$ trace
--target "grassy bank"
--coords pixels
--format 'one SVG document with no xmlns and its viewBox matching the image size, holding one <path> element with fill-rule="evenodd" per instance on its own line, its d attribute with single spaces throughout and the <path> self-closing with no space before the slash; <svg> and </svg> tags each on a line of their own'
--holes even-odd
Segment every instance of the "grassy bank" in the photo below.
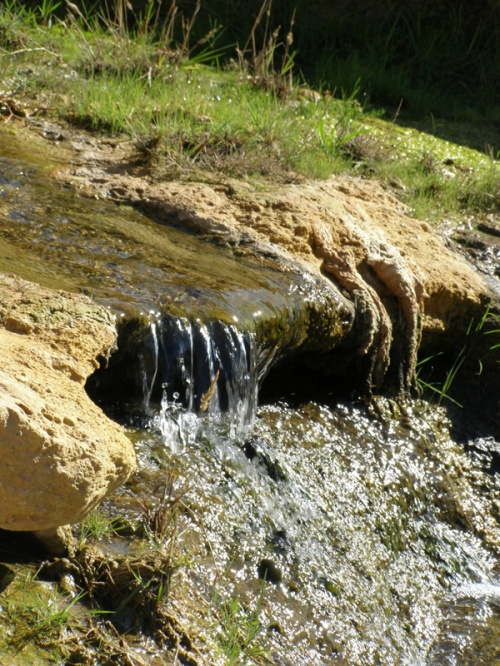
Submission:
<svg viewBox="0 0 500 666">
<path fill-rule="evenodd" d="M 284 182 L 304 177 L 325 178 L 338 172 L 378 178 L 395 191 L 415 215 L 430 220 L 458 216 L 480 216 L 497 211 L 500 206 L 497 148 L 500 144 L 495 125 L 481 127 L 463 122 L 443 122 L 430 115 L 426 121 L 410 121 L 400 109 L 388 117 L 384 110 L 362 105 L 361 83 L 348 95 L 329 90 L 312 90 L 296 68 L 292 23 L 287 30 L 271 31 L 268 11 L 258 14 L 248 37 L 238 46 L 219 48 L 218 36 L 224 28 L 215 24 L 203 37 L 196 36 L 197 13 L 184 16 L 172 4 L 166 15 L 157 12 L 163 4 L 151 3 L 149 13 L 137 14 L 132 30 L 118 10 L 121 2 L 96 14 L 70 4 L 67 13 L 56 16 L 52 10 L 62 11 L 57 2 L 45 2 L 32 10 L 13 0 L 0 7 L 0 107 L 4 122 L 28 119 L 50 118 L 104 134 L 118 135 L 133 142 L 146 175 L 158 179 L 214 179 L 221 173 L 227 176 L 261 178 Z"/>
</svg>

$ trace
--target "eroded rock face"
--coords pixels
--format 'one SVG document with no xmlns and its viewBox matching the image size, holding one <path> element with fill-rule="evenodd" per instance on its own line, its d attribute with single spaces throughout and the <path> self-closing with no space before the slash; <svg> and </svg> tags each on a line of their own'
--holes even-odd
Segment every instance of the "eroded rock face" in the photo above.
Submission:
<svg viewBox="0 0 500 666">
<path fill-rule="evenodd" d="M 213 185 L 205 183 L 156 183 L 111 168 L 112 163 L 102 146 L 90 142 L 80 147 L 80 166 L 62 176 L 89 194 L 131 203 L 168 223 L 193 230 L 209 238 L 215 238 L 236 248 L 239 253 L 272 256 L 278 261 L 285 254 L 338 285 L 356 306 L 357 353 L 369 359 L 371 386 L 380 387 L 389 369 L 400 377 L 402 388 L 408 388 L 414 377 L 418 349 L 423 341 L 427 347 L 452 347 L 464 333 L 472 317 L 481 317 L 493 295 L 485 281 L 464 259 L 447 247 L 442 238 L 425 223 L 406 216 L 402 205 L 376 182 L 346 177 L 259 189 L 248 183 L 229 180 Z"/>
<path fill-rule="evenodd" d="M 135 454 L 132 444 L 119 426 L 108 419 L 88 397 L 84 388 L 85 380 L 97 365 L 96 356 L 108 354 L 115 342 L 116 333 L 111 314 L 85 297 L 53 292 L 15 277 L 0 275 L 0 348 L 2 356 L 0 377 L 0 529 L 31 531 L 47 530 L 63 525 L 80 521 L 100 503 L 104 497 L 128 479 L 135 469 Z"/>
</svg>

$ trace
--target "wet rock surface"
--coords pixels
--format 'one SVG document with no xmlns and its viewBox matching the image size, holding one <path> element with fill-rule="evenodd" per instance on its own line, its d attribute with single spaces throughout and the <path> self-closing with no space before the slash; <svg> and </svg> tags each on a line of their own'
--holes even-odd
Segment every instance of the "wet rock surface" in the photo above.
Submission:
<svg viewBox="0 0 500 666">
<path fill-rule="evenodd" d="M 445 334 L 448 342 L 466 329 L 471 318 L 482 313 L 493 294 L 491 286 L 427 224 L 407 217 L 401 204 L 376 182 L 348 177 L 333 177 L 326 181 L 270 186 L 263 189 L 250 183 L 226 179 L 211 183 L 154 182 L 139 176 L 132 166 L 132 156 L 122 147 L 113 148 L 81 134 L 71 139 L 71 149 L 79 156 L 59 177 L 88 195 L 128 203 L 148 213 L 158 222 L 194 232 L 222 244 L 243 256 L 258 256 L 281 266 L 291 261 L 333 282 L 356 306 L 357 355 L 368 358 L 370 381 L 380 387 L 388 370 L 400 375 L 403 385 L 410 386 L 415 371 L 417 350 L 421 344 L 432 346 Z"/>
<path fill-rule="evenodd" d="M 110 421 L 85 393 L 84 384 L 87 377 L 95 368 L 97 355 L 108 355 L 114 344 L 116 335 L 113 319 L 109 313 L 86 297 L 50 291 L 16 277 L 0 275 L 0 347 L 2 351 L 2 368 L 0 372 L 0 446 L 2 465 L 0 476 L 0 527 L 7 530 L 42 531 L 80 521 L 135 471 L 135 454 L 132 444 L 118 425 Z"/>
<path fill-rule="evenodd" d="M 119 347 L 123 358 L 113 357 L 114 374 L 130 373 L 139 337 L 147 348 L 151 322 L 156 319 L 164 325 L 169 316 L 224 322 L 255 333 L 261 353 L 260 365 L 264 367 L 294 353 L 307 354 L 306 366 L 317 373 L 356 376 L 366 392 L 390 386 L 405 391 L 413 384 L 418 349 L 431 354 L 443 348 L 459 348 L 471 319 L 481 317 L 490 301 L 498 299 L 489 276 L 481 275 L 430 226 L 406 216 L 401 204 L 376 182 L 339 176 L 328 180 L 265 186 L 220 177 L 212 182 L 157 182 L 141 170 L 132 143 L 64 130 L 62 141 L 47 147 L 50 174 L 85 196 L 69 196 L 62 188 L 56 196 L 61 208 L 69 206 L 67 216 L 51 217 L 52 203 L 44 198 L 43 178 L 30 186 L 36 199 L 36 224 L 23 222 L 21 185 L 26 180 L 11 169 L 4 186 L 7 216 L 0 240 L 5 257 L 20 251 L 26 262 L 15 260 L 19 275 L 32 278 L 33 260 L 41 259 L 38 270 L 42 284 L 62 279 L 69 289 L 83 288 L 124 317 Z M 32 127 L 45 137 L 50 127 L 42 122 Z M 113 215 L 110 200 L 121 205 Z M 127 350 L 130 330 L 133 349 Z M 137 384 L 138 371 L 129 384 Z M 24 146 L 21 135 L 14 139 Z"/>
</svg>

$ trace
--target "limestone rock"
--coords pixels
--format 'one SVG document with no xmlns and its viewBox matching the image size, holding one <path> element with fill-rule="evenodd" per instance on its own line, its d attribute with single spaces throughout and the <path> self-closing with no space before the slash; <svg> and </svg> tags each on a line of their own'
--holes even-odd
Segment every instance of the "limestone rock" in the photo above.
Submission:
<svg viewBox="0 0 500 666">
<path fill-rule="evenodd" d="M 433 350 L 445 344 L 449 349 L 462 340 L 472 317 L 482 317 L 494 294 L 485 280 L 426 223 L 408 217 L 401 203 L 376 182 L 349 177 L 333 177 L 327 180 L 258 188 L 250 183 L 230 180 L 213 185 L 207 183 L 151 182 L 113 169 L 103 148 L 94 145 L 86 159 L 93 165 L 81 167 L 71 174 L 70 181 L 87 193 L 126 202 L 153 213 L 156 219 L 162 219 L 237 248 L 240 254 L 273 257 L 279 262 L 286 257 L 333 282 L 356 306 L 357 355 L 368 359 L 368 383 L 380 388 L 390 367 L 393 376 L 400 376 L 404 389 L 411 385 L 415 374 L 418 349 L 421 345 Z"/>
<path fill-rule="evenodd" d="M 69 555 L 73 555 L 76 549 L 76 541 L 69 525 L 65 525 L 47 530 L 34 531 L 31 533 L 37 542 L 47 553 L 53 557 L 66 557 Z"/>
<path fill-rule="evenodd" d="M 2 355 L 0 380 L 0 529 L 31 531 L 48 530 L 71 523 L 79 522 L 101 502 L 103 498 L 128 479 L 135 469 L 135 454 L 132 444 L 118 425 L 109 420 L 85 393 L 84 382 L 95 367 L 97 355 L 108 354 L 115 342 L 115 330 L 111 315 L 86 297 L 52 292 L 17 278 L 0 275 L 0 334 L 0 347 Z"/>
</svg>

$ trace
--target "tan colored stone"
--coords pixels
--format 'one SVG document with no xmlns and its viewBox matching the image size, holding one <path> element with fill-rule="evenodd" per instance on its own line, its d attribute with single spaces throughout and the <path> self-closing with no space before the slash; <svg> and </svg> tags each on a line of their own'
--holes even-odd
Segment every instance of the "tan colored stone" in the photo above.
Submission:
<svg viewBox="0 0 500 666">
<path fill-rule="evenodd" d="M 101 502 L 103 498 L 124 482 L 135 471 L 135 455 L 133 447 L 120 426 L 109 420 L 87 395 L 84 388 L 85 380 L 94 369 L 98 354 L 108 354 L 115 342 L 116 333 L 111 315 L 86 297 L 52 292 L 17 278 L 0 275 L 0 326 L 0 345 L 2 364 L 0 376 L 0 527 L 4 529 L 30 531 L 47 530 L 71 523 L 79 522 Z"/>
<path fill-rule="evenodd" d="M 155 216 L 237 246 L 240 252 L 255 255 L 269 254 L 303 263 L 309 271 L 320 273 L 340 287 L 357 305 L 359 313 L 359 355 L 369 355 L 371 360 L 371 380 L 375 386 L 380 385 L 391 362 L 400 364 L 406 385 L 410 384 L 414 376 L 418 350 L 422 341 L 430 347 L 436 344 L 440 335 L 446 335 L 446 345 L 454 345 L 454 335 L 463 336 L 472 317 L 481 317 L 493 295 L 484 279 L 428 225 L 406 215 L 402 204 L 377 182 L 349 177 L 333 177 L 325 181 L 312 181 L 281 186 L 253 187 L 251 183 L 232 180 L 214 185 L 206 183 L 153 182 L 112 168 L 113 158 L 102 143 L 93 141 L 80 154 L 81 166 L 70 175 L 62 174 L 82 190 L 97 196 L 125 201 L 154 212 Z"/>
<path fill-rule="evenodd" d="M 74 537 L 70 526 L 68 525 L 47 530 L 33 531 L 32 535 L 36 540 L 37 544 L 41 546 L 45 552 L 53 557 L 62 557 L 73 556 L 76 550 L 76 541 Z"/>
</svg>

